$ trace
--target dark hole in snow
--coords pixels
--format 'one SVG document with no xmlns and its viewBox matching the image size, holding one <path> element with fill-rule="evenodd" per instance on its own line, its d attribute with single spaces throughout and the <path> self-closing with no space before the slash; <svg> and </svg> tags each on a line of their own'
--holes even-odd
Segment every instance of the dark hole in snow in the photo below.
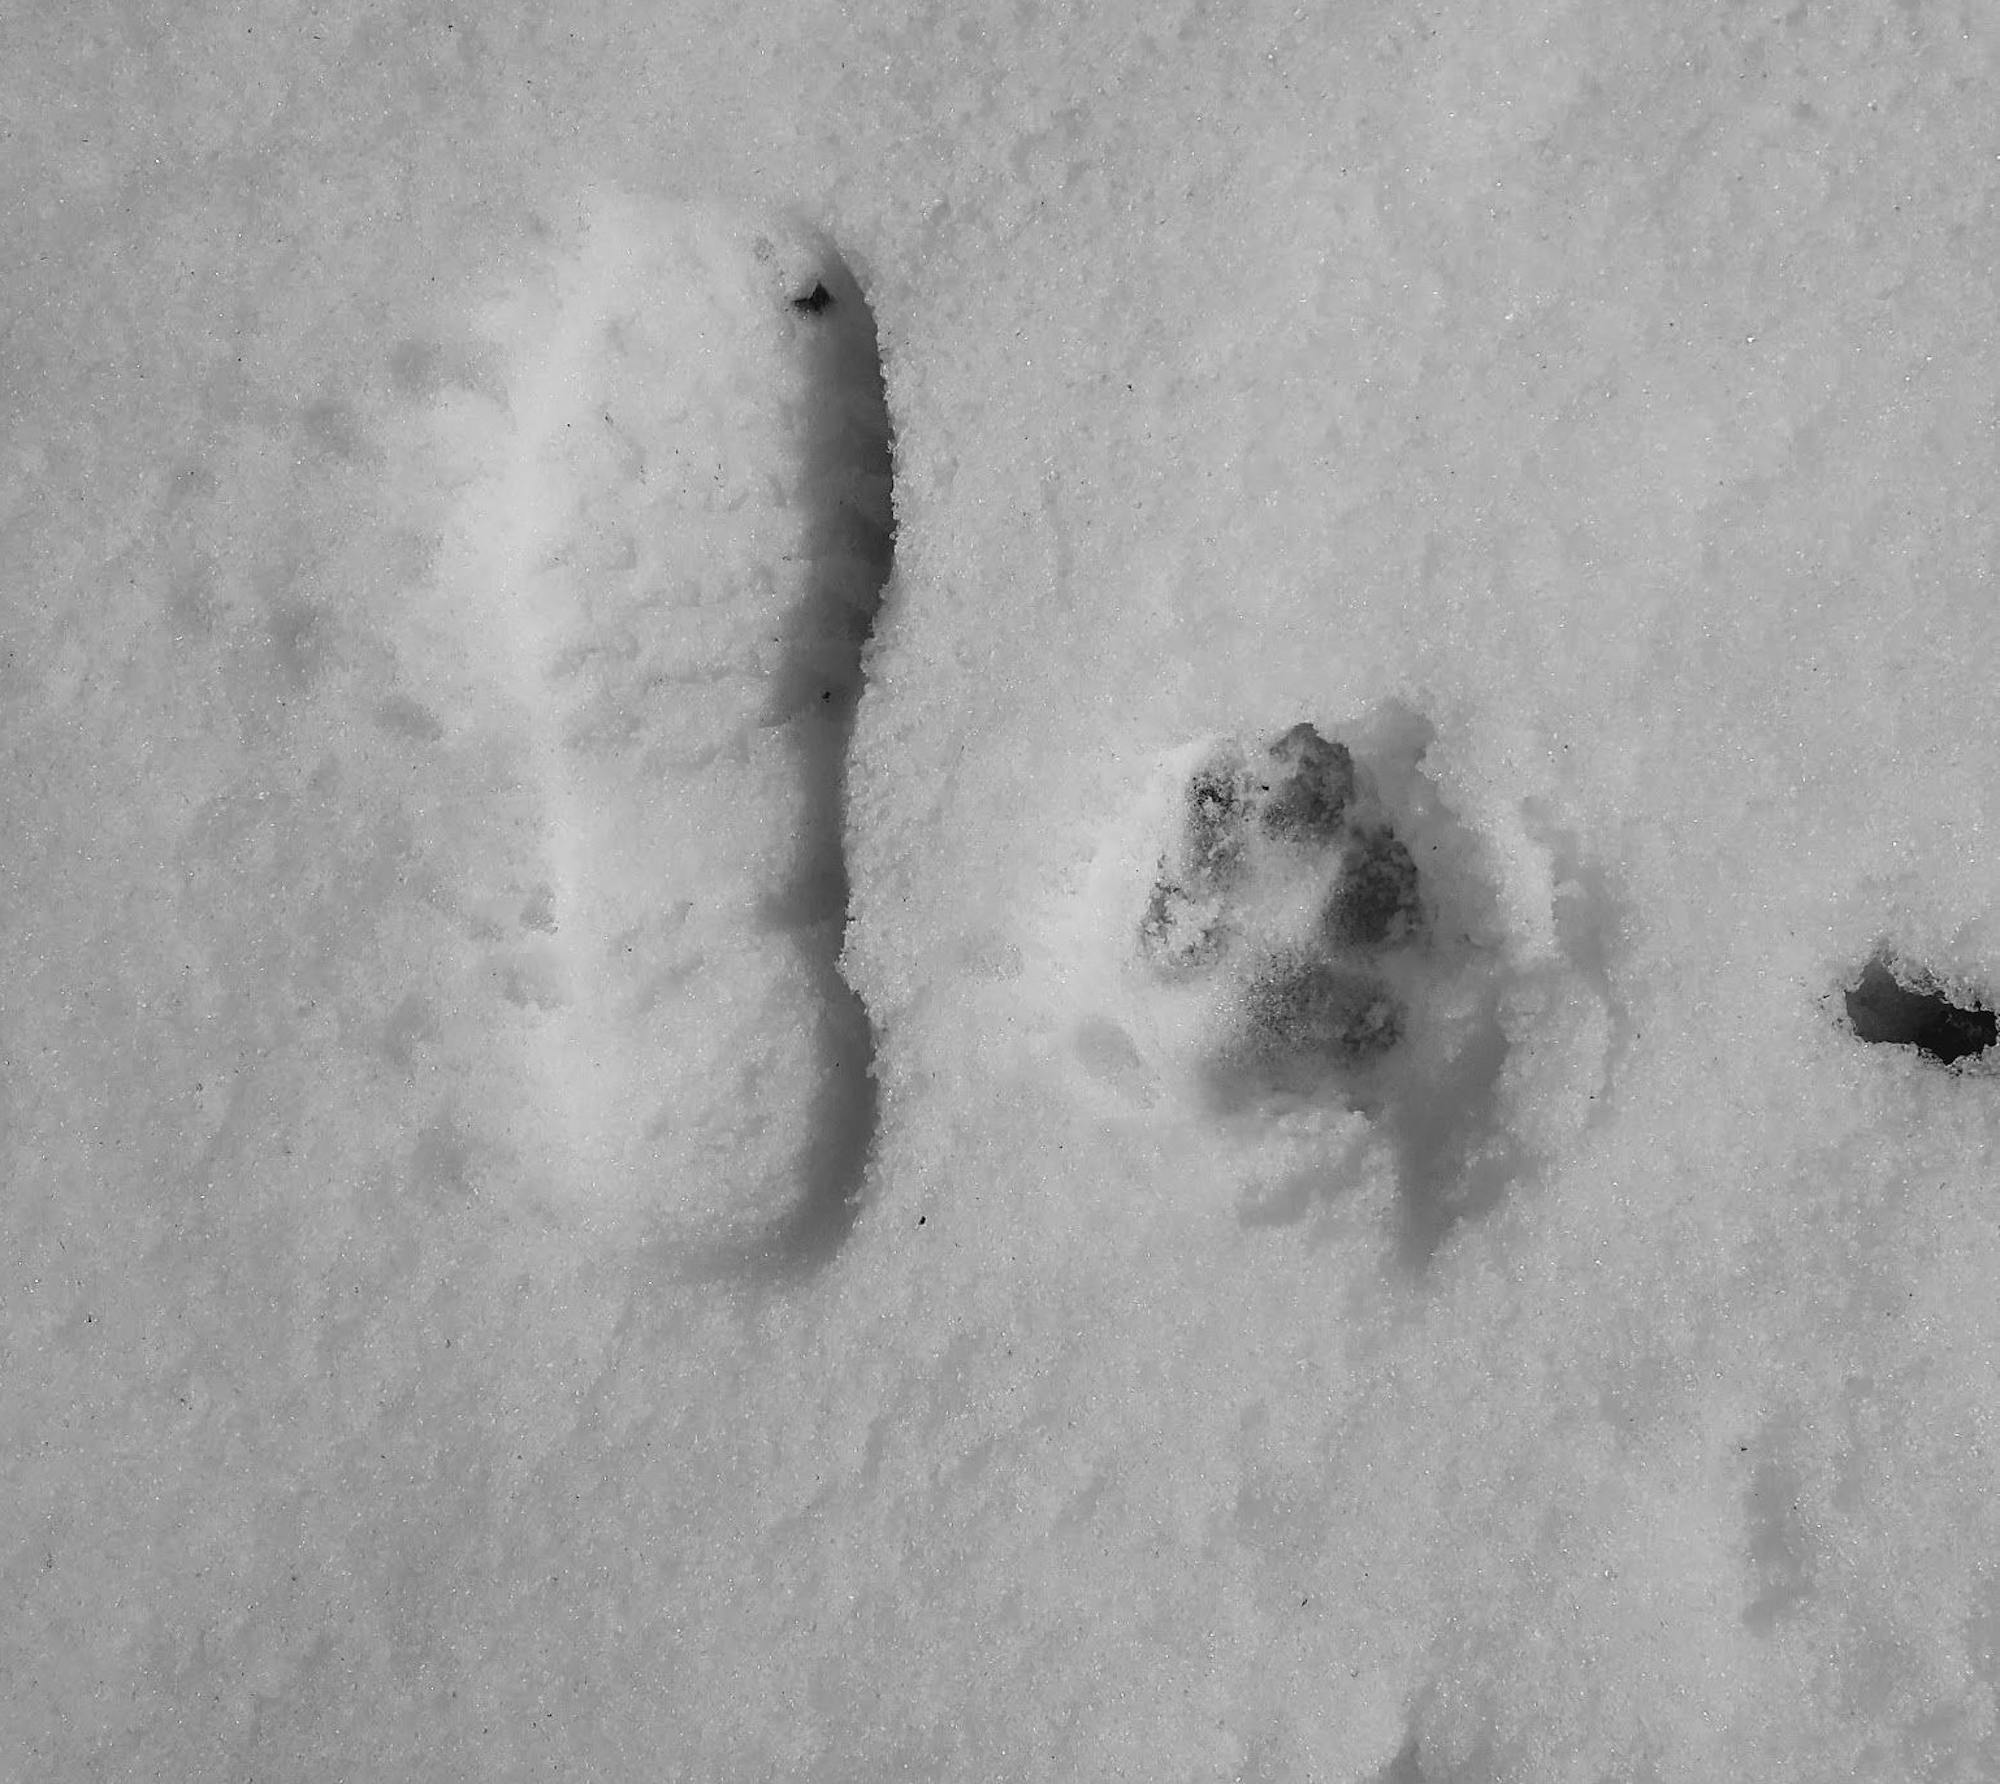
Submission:
<svg viewBox="0 0 2000 1784">
<path fill-rule="evenodd" d="M 1857 984 L 1846 993 L 1846 1011 L 1857 1038 L 1865 1042 L 1913 1046 L 1939 1063 L 1951 1064 L 1992 1047 L 2000 1034 L 2000 1018 L 1987 1008 L 1957 1006 L 1934 987 L 1927 974 L 1907 972 L 1901 977 L 1880 955 L 1866 965 Z"/>
</svg>

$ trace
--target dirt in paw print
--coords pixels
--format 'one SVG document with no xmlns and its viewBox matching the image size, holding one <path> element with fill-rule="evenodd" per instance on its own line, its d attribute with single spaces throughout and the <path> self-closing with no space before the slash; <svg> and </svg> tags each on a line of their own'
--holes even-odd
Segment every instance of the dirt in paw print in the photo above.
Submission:
<svg viewBox="0 0 2000 1784">
<path fill-rule="evenodd" d="M 1343 876 L 1321 915 L 1324 935 L 1329 946 L 1354 948 L 1395 946 L 1416 939 L 1422 926 L 1417 869 L 1409 851 L 1387 824 L 1370 824 L 1353 832 L 1342 847 Z"/>
<path fill-rule="evenodd" d="M 1271 745 L 1257 781 L 1260 827 L 1266 836 L 1309 846 L 1327 846 L 1339 840 L 1358 787 L 1353 757 L 1344 745 L 1324 739 L 1311 724 L 1300 723 Z"/>
<path fill-rule="evenodd" d="M 1211 1082 L 1231 1101 L 1263 1091 L 1309 1097 L 1385 1056 L 1400 1041 L 1406 1021 L 1402 1001 L 1384 980 L 1365 966 L 1303 954 L 1272 960 L 1261 967 L 1245 988 L 1242 1024 L 1211 1069 Z"/>
<path fill-rule="evenodd" d="M 1229 917 L 1227 900 L 1240 879 L 1244 863 L 1248 775 L 1239 755 L 1229 751 L 1196 770 L 1186 788 L 1180 837 L 1173 853 L 1162 861 L 1141 928 L 1141 947 L 1150 965 L 1172 975 L 1213 964 L 1224 948 Z"/>
<path fill-rule="evenodd" d="M 1236 982 L 1235 1019 L 1212 1064 L 1211 1078 L 1226 1101 L 1321 1093 L 1393 1050 L 1405 1029 L 1402 1003 L 1382 970 L 1385 955 L 1420 940 L 1424 929 L 1422 890 L 1414 861 L 1348 747 L 1303 722 L 1254 752 L 1226 745 L 1193 771 L 1185 788 L 1178 835 L 1162 858 L 1140 927 L 1140 953 L 1154 972 L 1174 982 L 1225 972 Z"/>
</svg>

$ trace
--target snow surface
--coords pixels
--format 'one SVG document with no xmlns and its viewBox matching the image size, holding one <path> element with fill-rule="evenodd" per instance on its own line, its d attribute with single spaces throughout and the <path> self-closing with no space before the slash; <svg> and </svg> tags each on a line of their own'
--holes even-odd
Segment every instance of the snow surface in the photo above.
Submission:
<svg viewBox="0 0 2000 1784">
<path fill-rule="evenodd" d="M 1998 28 L 1972 6 L 1563 5 L 722 6 L 564 11 L 89 7 L 8 15 L 0 492 L 0 1529 L 0 1773 L 27 1778 L 1191 1779 L 1443 1784 L 2000 1777 L 1999 1071 L 1861 1039 L 1844 999 L 1876 959 L 1969 1008 L 1996 991 Z M 1408 850 L 1420 906 L 1392 936 L 1328 930 L 1358 829 L 1287 841 L 1247 790 L 1301 724 L 1353 751 L 1360 823 Z M 1196 782 L 1221 771 L 1248 804 L 1210 831 Z"/>
</svg>

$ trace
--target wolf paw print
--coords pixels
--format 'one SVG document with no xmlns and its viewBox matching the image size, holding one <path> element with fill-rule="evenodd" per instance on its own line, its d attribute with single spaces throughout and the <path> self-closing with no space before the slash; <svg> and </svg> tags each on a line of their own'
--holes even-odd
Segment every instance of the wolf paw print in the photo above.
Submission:
<svg viewBox="0 0 2000 1784">
<path fill-rule="evenodd" d="M 1025 979 L 1067 1043 L 1055 1057 L 1088 1107 L 1107 1121 L 1186 1126 L 1191 1186 L 1229 1191 L 1246 1226 L 1367 1218 L 1360 1208 L 1393 1209 L 1395 1257 L 1419 1269 L 1461 1223 L 1493 1209 L 1524 1172 L 1549 1169 L 1614 1102 L 1626 1028 L 1612 967 L 1621 920 L 1613 883 L 1539 801 L 1498 798 L 1416 710 L 1388 701 L 1336 737 L 1315 725 L 1188 744 L 1156 759 L 1120 802 L 1099 806 L 1088 865 L 1056 889 L 1032 928 L 1043 969 Z"/>
<path fill-rule="evenodd" d="M 1425 921 L 1417 866 L 1348 748 L 1302 722 L 1253 756 L 1227 746 L 1194 769 L 1185 787 L 1177 836 L 1161 859 L 1140 926 L 1139 952 L 1161 978 L 1180 982 L 1227 967 L 1240 969 L 1239 1017 L 1222 1050 L 1220 1080 L 1238 1092 L 1256 1088 L 1309 1094 L 1332 1074 L 1362 1066 L 1394 1048 L 1405 1027 L 1401 1001 L 1379 969 L 1381 955 L 1419 941 Z"/>
</svg>

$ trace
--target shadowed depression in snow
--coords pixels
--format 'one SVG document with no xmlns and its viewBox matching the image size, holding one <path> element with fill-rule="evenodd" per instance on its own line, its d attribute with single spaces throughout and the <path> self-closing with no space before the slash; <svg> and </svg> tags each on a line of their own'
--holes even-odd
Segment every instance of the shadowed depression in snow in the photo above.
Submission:
<svg viewBox="0 0 2000 1784">
<path fill-rule="evenodd" d="M 769 1270 L 780 1279 L 823 1264 L 839 1249 L 855 1218 L 878 1117 L 870 1025 L 860 999 L 840 974 L 839 955 L 851 893 L 845 850 L 845 777 L 868 642 L 893 564 L 891 440 L 875 321 L 860 287 L 836 250 L 826 244 L 816 279 L 791 304 L 804 344 L 805 500 L 809 509 L 806 554 L 814 569 L 804 597 L 789 616 L 768 719 L 800 726 L 803 815 L 796 860 L 763 914 L 773 932 L 793 934 L 822 1003 L 817 1040 L 818 1085 L 812 1099 L 802 1195 L 795 1208 L 756 1240 Z"/>
</svg>

